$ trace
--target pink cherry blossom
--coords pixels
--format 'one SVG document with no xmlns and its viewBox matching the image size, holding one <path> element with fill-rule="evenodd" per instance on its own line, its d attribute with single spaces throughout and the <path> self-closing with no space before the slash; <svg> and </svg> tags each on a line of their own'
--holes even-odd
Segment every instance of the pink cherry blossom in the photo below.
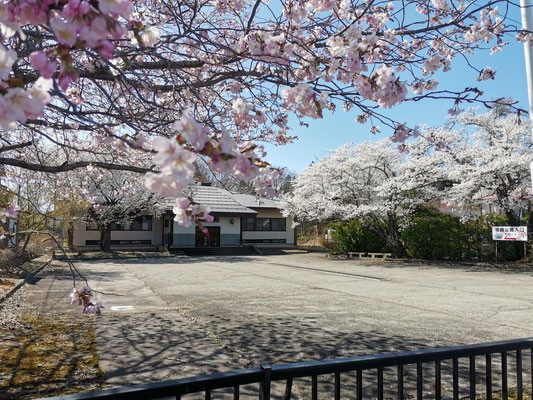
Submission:
<svg viewBox="0 0 533 400">
<path fill-rule="evenodd" d="M 160 39 L 161 35 L 161 32 L 157 27 L 153 26 L 148 26 L 142 31 L 141 35 L 142 43 L 142 47 L 152 47 L 156 45 Z"/>
<path fill-rule="evenodd" d="M 0 43 L 0 80 L 4 80 L 8 79 L 13 65 L 17 59 L 17 54 L 14 50 L 10 49 L 9 50 L 4 46 Z"/>
<path fill-rule="evenodd" d="M 75 45 L 77 41 L 77 35 L 76 28 L 70 23 L 66 21 L 59 18 L 52 18 L 50 22 L 50 26 L 53 30 L 56 37 L 59 43 L 67 46 L 71 47 Z"/>
<path fill-rule="evenodd" d="M 172 128 L 183 136 L 188 142 L 194 146 L 197 151 L 200 151 L 204 149 L 205 144 L 209 141 L 208 130 L 207 128 L 200 124 L 193 118 L 189 112 L 185 112 L 180 119 L 175 121 Z"/>
<path fill-rule="evenodd" d="M 68 18 L 80 17 L 86 14 L 90 10 L 90 5 L 88 1 L 82 0 L 70 0 L 63 9 L 62 14 L 63 17 Z"/>
<path fill-rule="evenodd" d="M 478 78 L 477 79 L 478 81 L 482 81 L 490 79 L 495 79 L 495 74 L 497 73 L 490 68 L 491 67 L 487 67 L 483 69 L 482 69 Z"/>
<path fill-rule="evenodd" d="M 128 19 L 132 11 L 132 5 L 130 1 L 126 0 L 99 0 L 99 8 L 102 13 L 111 15 L 111 16 L 116 18 L 121 17 Z"/>
<path fill-rule="evenodd" d="M 54 59 L 50 59 L 45 52 L 40 51 L 34 52 L 30 55 L 30 61 L 32 65 L 39 73 L 43 78 L 51 78 L 56 70 L 58 65 L 57 61 Z"/>
</svg>

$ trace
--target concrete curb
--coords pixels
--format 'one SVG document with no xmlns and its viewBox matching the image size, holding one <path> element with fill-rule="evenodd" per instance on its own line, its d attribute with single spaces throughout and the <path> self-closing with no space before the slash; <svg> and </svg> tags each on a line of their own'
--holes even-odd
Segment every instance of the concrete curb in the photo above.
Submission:
<svg viewBox="0 0 533 400">
<path fill-rule="evenodd" d="M 4 295 L 0 296 L 0 305 L 10 297 L 18 290 L 28 281 L 32 279 L 45 267 L 53 260 L 51 259 L 47 261 L 34 272 L 25 278 L 20 280 L 17 284 L 6 293 Z"/>
<path fill-rule="evenodd" d="M 170 254 L 146 255 L 141 255 L 133 257 L 108 256 L 97 257 L 93 257 L 87 258 L 76 256 L 69 257 L 69 260 L 73 262 L 99 261 L 112 260 L 133 260 L 138 259 L 161 258 L 173 258 L 177 256 L 175 254 L 169 253 Z M 52 259 L 63 262 L 65 262 L 68 260 L 62 255 L 57 255 Z"/>
</svg>

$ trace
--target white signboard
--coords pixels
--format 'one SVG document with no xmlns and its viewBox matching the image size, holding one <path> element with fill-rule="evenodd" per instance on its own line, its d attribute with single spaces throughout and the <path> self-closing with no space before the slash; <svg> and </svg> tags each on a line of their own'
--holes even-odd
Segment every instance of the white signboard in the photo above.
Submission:
<svg viewBox="0 0 533 400">
<path fill-rule="evenodd" d="M 492 234 L 493 240 L 504 241 L 527 241 L 527 226 L 496 226 L 492 228 Z"/>
</svg>

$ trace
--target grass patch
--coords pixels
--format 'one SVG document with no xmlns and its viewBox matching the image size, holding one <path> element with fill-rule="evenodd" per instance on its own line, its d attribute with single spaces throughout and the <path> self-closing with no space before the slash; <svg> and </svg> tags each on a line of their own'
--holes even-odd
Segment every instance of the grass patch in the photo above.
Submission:
<svg viewBox="0 0 533 400">
<path fill-rule="evenodd" d="M 517 388 L 508 388 L 508 395 L 507 400 L 518 400 Z M 532 400 L 531 393 L 531 388 L 524 386 L 523 389 L 523 395 L 522 400 Z M 504 400 L 503 395 L 501 391 L 496 391 L 492 393 L 492 400 Z M 487 394 L 481 394 L 476 396 L 476 400 L 487 400 Z M 471 397 L 467 396 L 461 399 L 463 400 L 467 400 Z"/>
<path fill-rule="evenodd" d="M 25 329 L 0 331 L 1 340 L 0 349 L 0 399 L 27 399 L 37 397 L 53 396 L 101 389 L 105 376 L 99 367 L 99 361 L 95 341 L 93 322 L 91 317 L 55 315 L 41 315 L 26 313 L 21 318 Z"/>
</svg>

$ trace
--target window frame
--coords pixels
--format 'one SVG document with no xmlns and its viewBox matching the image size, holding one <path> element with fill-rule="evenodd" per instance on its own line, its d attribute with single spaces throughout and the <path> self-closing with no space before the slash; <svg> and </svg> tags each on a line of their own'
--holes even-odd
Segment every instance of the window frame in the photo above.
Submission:
<svg viewBox="0 0 533 400">
<path fill-rule="evenodd" d="M 259 232 L 263 231 L 270 232 L 287 232 L 287 227 L 286 218 L 262 218 L 246 217 L 241 219 L 241 229 L 244 233 L 244 231 Z M 274 229 L 274 225 L 273 221 L 284 221 L 280 224 L 285 228 L 281 229 Z M 253 229 L 249 229 L 249 228 L 253 226 Z M 264 224 L 266 220 L 268 223 Z M 268 229 L 264 228 L 268 227 Z"/>
<path fill-rule="evenodd" d="M 143 216 L 138 216 L 134 218 L 131 222 L 126 225 L 118 224 L 119 223 L 114 222 L 110 224 L 111 226 L 110 231 L 138 232 L 146 232 L 153 231 L 153 216 L 149 215 L 141 215 Z M 91 227 L 90 223 L 85 226 L 86 231 L 99 231 L 98 228 Z M 140 229 L 131 229 L 131 227 L 136 226 L 133 224 L 140 224 Z M 148 224 L 149 229 L 142 229 L 144 223 Z M 130 229 L 124 229 L 127 225 Z M 135 221 L 139 219 L 141 221 Z"/>
</svg>

